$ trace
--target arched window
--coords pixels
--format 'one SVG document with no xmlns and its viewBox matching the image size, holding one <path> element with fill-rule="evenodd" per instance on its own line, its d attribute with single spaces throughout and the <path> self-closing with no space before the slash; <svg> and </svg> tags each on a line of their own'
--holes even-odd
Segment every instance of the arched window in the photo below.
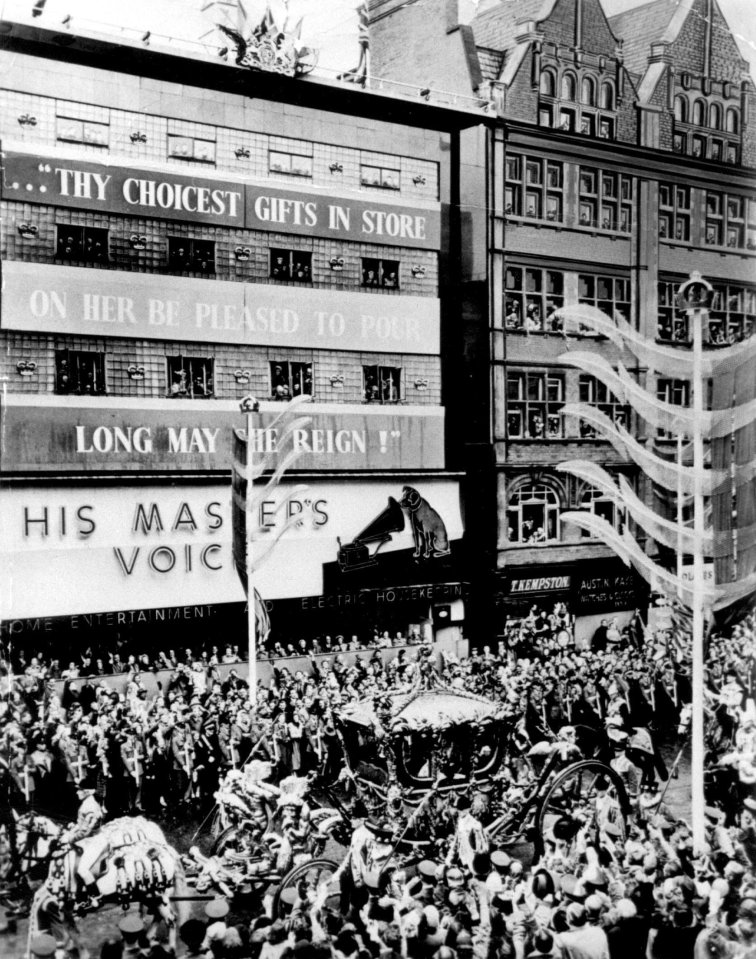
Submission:
<svg viewBox="0 0 756 959">
<path fill-rule="evenodd" d="M 600 100 L 600 104 L 601 108 L 609 110 L 614 110 L 615 104 L 614 88 L 611 82 L 604 82 L 601 87 Z"/>
<path fill-rule="evenodd" d="M 739 111 L 733 108 L 729 108 L 726 113 L 726 128 L 727 132 L 736 134 L 739 133 Z"/>
<path fill-rule="evenodd" d="M 722 109 L 720 105 L 716 103 L 710 104 L 709 121 L 709 126 L 717 130 L 721 129 L 722 121 Z"/>
<path fill-rule="evenodd" d="M 531 483 L 522 486 L 511 494 L 507 508 L 508 536 L 509 542 L 534 545 L 540 543 L 558 541 L 560 537 L 559 522 L 559 502 L 556 492 L 547 485 L 539 483 Z"/>
<path fill-rule="evenodd" d="M 607 521 L 613 527 L 621 531 L 622 521 L 622 511 L 617 509 L 613 500 L 603 492 L 597 489 L 588 488 L 584 493 L 581 499 L 579 510 L 590 512 Z M 583 528 L 581 536 L 590 538 L 591 534 Z"/>
<path fill-rule="evenodd" d="M 540 82 L 540 93 L 545 96 L 552 97 L 556 96 L 556 77 L 553 71 L 549 70 L 544 70 L 541 75 Z"/>
<path fill-rule="evenodd" d="M 575 101 L 576 97 L 576 80 L 574 75 L 570 73 L 565 73 L 562 77 L 560 91 L 560 96 L 562 100 L 571 101 Z"/>
<path fill-rule="evenodd" d="M 581 82 L 581 103 L 591 106 L 596 106 L 596 84 L 592 77 L 588 76 L 584 76 Z"/>
<path fill-rule="evenodd" d="M 706 105 L 704 101 L 699 99 L 694 102 L 692 113 L 692 123 L 698 126 L 702 126 L 706 124 Z"/>
<path fill-rule="evenodd" d="M 675 119 L 680 122 L 688 122 L 688 106 L 686 98 L 680 96 L 675 97 L 674 110 Z"/>
</svg>

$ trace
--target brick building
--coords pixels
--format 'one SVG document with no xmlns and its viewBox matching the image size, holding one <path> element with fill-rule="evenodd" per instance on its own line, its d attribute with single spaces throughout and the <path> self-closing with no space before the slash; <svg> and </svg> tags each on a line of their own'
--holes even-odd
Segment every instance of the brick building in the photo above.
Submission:
<svg viewBox="0 0 756 959">
<path fill-rule="evenodd" d="M 627 615 L 643 595 L 639 584 L 603 544 L 559 522 L 565 509 L 591 509 L 618 524 L 624 520 L 598 491 L 553 468 L 567 459 L 589 459 L 627 477 L 650 506 L 669 509 L 632 463 L 580 421 L 560 413 L 563 404 L 578 401 L 594 404 L 646 443 L 675 456 L 673 437 L 646 435 L 645 424 L 592 376 L 561 361 L 567 350 L 598 355 L 616 366 L 621 359 L 611 342 L 560 323 L 554 312 L 562 305 L 591 304 L 611 316 L 619 314 L 647 336 L 688 348 L 685 320 L 674 309 L 674 289 L 695 267 L 716 287 L 709 334 L 712 347 L 751 336 L 756 318 L 756 236 L 754 84 L 716 0 L 658 0 L 609 19 L 598 0 L 483 0 L 475 6 L 442 0 L 371 0 L 372 65 L 375 74 L 477 94 L 490 100 L 498 118 L 488 131 L 467 131 L 461 142 L 461 214 L 465 259 L 461 310 L 471 421 L 468 433 L 468 533 L 477 546 L 479 583 L 491 583 L 496 605 L 489 618 L 500 631 L 504 616 L 516 617 L 532 605 L 566 601 L 578 617 L 578 638 L 589 637 L 602 615 Z M 634 364 L 629 371 L 644 386 L 670 402 L 686 402 L 689 383 L 663 378 Z"/>
<path fill-rule="evenodd" d="M 243 596 L 231 560 L 230 479 L 233 427 L 244 427 L 238 401 L 249 392 L 261 400 L 259 453 L 276 440 L 269 427 L 285 399 L 308 393 L 310 424 L 299 431 L 296 471 L 260 508 L 258 536 L 272 540 L 287 514 L 301 513 L 302 524 L 282 538 L 259 573 L 257 588 L 270 607 L 274 639 L 287 643 L 319 636 L 437 626 L 457 636 L 464 613 L 459 548 L 463 532 L 458 476 L 447 468 L 441 342 L 454 308 L 456 155 L 460 130 L 482 119 L 473 96 L 453 110 L 422 99 L 248 69 L 210 56 L 192 57 L 158 46 L 51 29 L 42 22 L 3 24 L 0 136 L 3 142 L 1 376 L 3 387 L 0 515 L 3 594 L 0 618 L 17 641 L 86 644 L 93 635 L 159 642 L 166 621 L 179 620 L 184 638 L 244 642 Z M 440 517 L 434 552 L 413 540 L 419 528 L 401 502 L 405 484 L 417 489 Z M 359 536 L 378 516 L 377 533 Z"/>
</svg>

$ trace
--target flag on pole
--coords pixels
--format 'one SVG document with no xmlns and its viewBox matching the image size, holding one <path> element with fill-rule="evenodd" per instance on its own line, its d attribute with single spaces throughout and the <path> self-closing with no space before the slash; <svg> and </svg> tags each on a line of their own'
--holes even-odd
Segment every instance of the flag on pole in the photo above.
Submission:
<svg viewBox="0 0 756 959">
<path fill-rule="evenodd" d="M 246 460 L 247 452 L 246 437 L 238 431 L 234 429 L 234 453 L 232 473 L 232 553 L 237 572 L 249 602 L 249 596 L 247 572 L 247 548 L 246 525 L 247 495 Z M 270 634 L 271 624 L 267 607 L 257 589 L 253 589 L 253 601 L 255 605 L 255 615 L 256 631 L 258 643 L 264 643 Z"/>
<path fill-rule="evenodd" d="M 303 447 L 297 447 L 293 438 L 311 423 L 311 418 L 299 415 L 302 406 L 310 401 L 310 396 L 300 395 L 282 406 L 281 411 L 266 424 L 265 428 L 275 439 L 271 450 L 264 452 L 255 448 L 255 436 L 247 436 L 247 430 L 233 429 L 232 496 L 232 555 L 239 577 L 249 601 L 249 556 L 251 531 L 254 527 L 254 517 L 263 500 L 271 499 L 287 470 L 293 467 L 303 451 Z M 278 504 L 273 511 L 280 516 L 277 533 L 266 539 L 264 546 L 253 553 L 252 573 L 267 561 L 279 539 L 290 529 L 301 522 L 295 513 L 286 518 L 288 501 L 306 491 L 308 487 L 293 483 L 277 496 Z M 253 590 L 257 642 L 264 642 L 270 633 L 271 623 L 265 603 L 256 589 Z M 251 412 L 258 413 L 259 406 L 253 396 L 248 396 L 242 402 L 242 411 L 247 413 L 247 428 L 251 430 Z M 258 488 L 253 486 L 259 480 Z"/>
<path fill-rule="evenodd" d="M 364 0 L 357 11 L 358 16 L 357 33 L 359 48 L 359 60 L 357 66 L 348 72 L 339 75 L 338 79 L 362 84 L 366 82 L 369 72 L 370 53 L 368 0 Z"/>
</svg>

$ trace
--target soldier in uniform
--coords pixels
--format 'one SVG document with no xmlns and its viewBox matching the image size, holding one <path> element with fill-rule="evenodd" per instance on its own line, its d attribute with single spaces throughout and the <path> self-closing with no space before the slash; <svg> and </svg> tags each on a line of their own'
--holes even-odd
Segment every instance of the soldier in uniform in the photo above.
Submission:
<svg viewBox="0 0 756 959">
<path fill-rule="evenodd" d="M 98 830 L 104 818 L 103 810 L 94 796 L 95 784 L 91 779 L 84 779 L 77 785 L 77 797 L 80 803 L 76 821 L 63 835 L 62 840 L 71 845 L 94 835 Z M 98 843 L 89 843 L 78 861 L 77 873 L 88 896 L 87 907 L 92 908 L 100 903 L 95 877 L 91 871 L 102 851 Z"/>
</svg>

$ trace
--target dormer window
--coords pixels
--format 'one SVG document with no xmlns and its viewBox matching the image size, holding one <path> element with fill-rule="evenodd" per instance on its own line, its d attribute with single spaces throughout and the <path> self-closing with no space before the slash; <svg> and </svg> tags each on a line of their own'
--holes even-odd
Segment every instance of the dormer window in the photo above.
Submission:
<svg viewBox="0 0 756 959">
<path fill-rule="evenodd" d="M 596 85 L 594 80 L 591 77 L 585 76 L 581 83 L 581 102 L 589 106 L 596 106 Z"/>
<path fill-rule="evenodd" d="M 571 101 L 575 101 L 576 97 L 576 87 L 574 74 L 565 73 L 562 78 L 560 88 L 560 96 L 562 100 Z"/>
<path fill-rule="evenodd" d="M 544 96 L 551 97 L 555 97 L 556 93 L 556 77 L 553 71 L 549 70 L 544 70 L 541 75 L 540 82 L 540 93 Z"/>
<path fill-rule="evenodd" d="M 608 80 L 601 81 L 589 72 L 576 73 L 573 68 L 567 69 L 558 76 L 556 70 L 549 67 L 542 71 L 539 83 L 540 97 L 538 119 L 539 125 L 553 128 L 569 133 L 576 133 L 593 138 L 614 139 L 616 132 L 616 97 L 614 84 Z"/>
<path fill-rule="evenodd" d="M 675 98 L 674 107 L 675 128 L 673 138 L 673 148 L 674 152 L 691 156 L 698 159 L 734 164 L 738 162 L 739 153 L 740 119 L 739 111 L 734 107 L 726 108 L 721 102 L 703 99 L 699 94 L 690 100 L 680 93 Z"/>
</svg>

